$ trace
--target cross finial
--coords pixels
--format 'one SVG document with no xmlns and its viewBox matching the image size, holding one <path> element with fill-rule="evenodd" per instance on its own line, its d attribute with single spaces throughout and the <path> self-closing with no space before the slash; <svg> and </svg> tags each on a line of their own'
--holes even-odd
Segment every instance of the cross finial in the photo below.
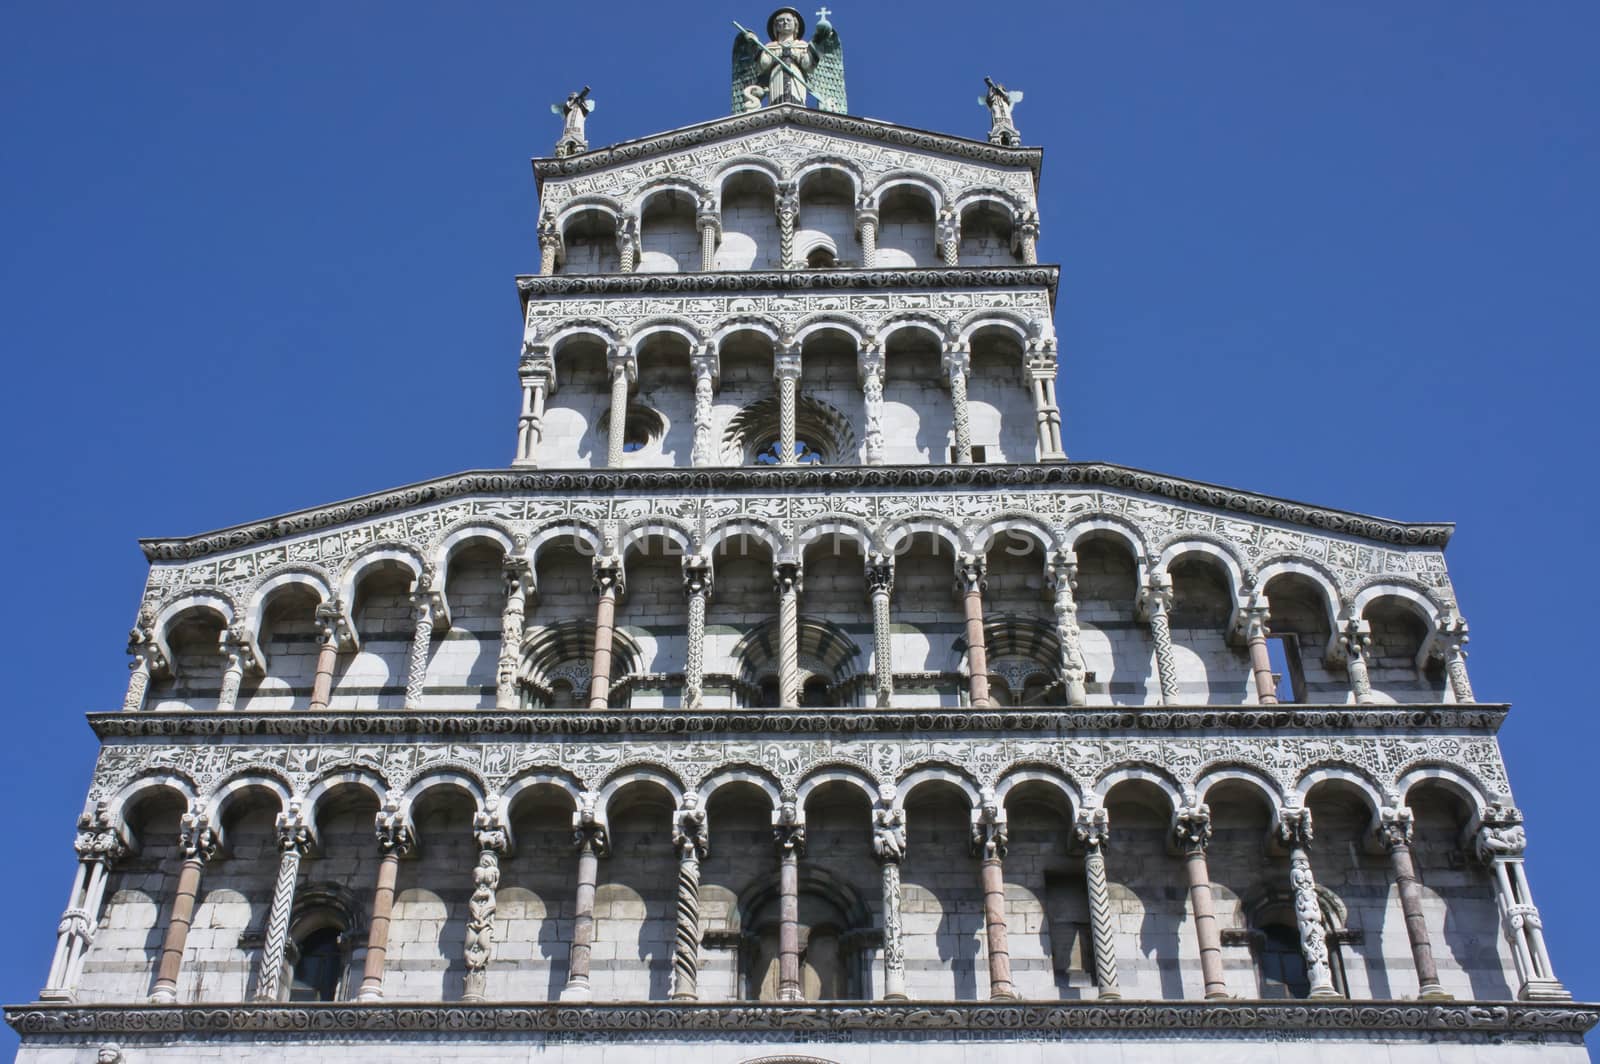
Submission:
<svg viewBox="0 0 1600 1064">
<path fill-rule="evenodd" d="M 829 9 L 824 6 L 815 13 L 820 23 L 828 20 L 828 16 L 832 13 Z"/>
</svg>

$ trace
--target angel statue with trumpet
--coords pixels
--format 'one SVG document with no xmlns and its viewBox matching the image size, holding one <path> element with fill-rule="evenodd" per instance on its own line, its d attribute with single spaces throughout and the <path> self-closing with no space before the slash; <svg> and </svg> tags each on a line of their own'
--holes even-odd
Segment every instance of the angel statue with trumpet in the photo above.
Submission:
<svg viewBox="0 0 1600 1064">
<path fill-rule="evenodd" d="M 767 104 L 806 104 L 808 95 L 816 99 L 818 109 L 845 114 L 847 109 L 841 41 L 828 19 L 829 9 L 818 10 L 816 31 L 811 42 L 804 39 L 805 21 L 796 9 L 787 7 L 774 11 L 767 23 L 769 42 L 762 42 L 756 34 L 734 22 L 737 33 L 733 48 L 732 99 L 734 114 L 761 108 L 764 96 Z"/>
</svg>

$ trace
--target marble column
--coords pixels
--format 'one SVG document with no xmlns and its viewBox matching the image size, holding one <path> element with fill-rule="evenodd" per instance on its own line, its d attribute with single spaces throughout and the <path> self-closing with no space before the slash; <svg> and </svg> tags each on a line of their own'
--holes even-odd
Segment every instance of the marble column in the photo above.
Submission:
<svg viewBox="0 0 1600 1064">
<path fill-rule="evenodd" d="M 540 252 L 540 274 L 548 276 L 554 274 L 556 269 L 558 253 L 562 243 L 560 231 L 553 217 L 545 214 L 538 223 L 538 240 Z"/>
<path fill-rule="evenodd" d="M 1392 874 L 1396 885 L 1419 984 L 1419 999 L 1447 999 L 1451 996 L 1442 989 L 1424 914 L 1420 879 L 1416 872 L 1411 850 L 1414 817 L 1411 810 L 1404 806 L 1381 808 L 1377 826 L 1378 837 L 1390 859 Z"/>
<path fill-rule="evenodd" d="M 1002 810 L 987 797 L 973 825 L 972 845 L 980 864 L 986 929 L 990 992 L 991 999 L 1007 1000 L 1017 998 L 1011 976 L 1007 924 L 1005 915 L 1003 861 L 1006 854 L 1008 840 L 1006 824 Z"/>
<path fill-rule="evenodd" d="M 779 230 L 781 268 L 785 270 L 798 269 L 802 264 L 796 260 L 794 244 L 795 232 L 798 221 L 800 203 L 798 185 L 793 182 L 784 182 L 778 188 L 775 203 L 777 219 Z"/>
<path fill-rule="evenodd" d="M 787 340 L 779 349 L 775 356 L 775 374 L 779 396 L 780 437 L 779 442 L 779 465 L 794 465 L 797 461 L 796 447 L 798 386 L 801 369 L 800 344 Z"/>
<path fill-rule="evenodd" d="M 1278 839 L 1288 848 L 1290 867 L 1290 884 L 1303 957 L 1310 986 L 1310 996 L 1314 998 L 1336 997 L 1340 995 L 1333 985 L 1327 942 L 1327 931 L 1309 859 L 1308 849 L 1313 839 L 1311 814 L 1308 808 L 1296 806 L 1282 809 L 1278 826 Z"/>
<path fill-rule="evenodd" d="M 318 634 L 318 650 L 309 709 L 314 713 L 328 710 L 339 653 L 346 643 L 350 642 L 353 634 L 341 600 L 337 597 L 316 606 L 315 618 Z"/>
<path fill-rule="evenodd" d="M 426 687 L 426 677 L 430 647 L 434 632 L 439 603 L 432 591 L 420 590 L 412 594 L 412 610 L 414 622 L 414 630 L 408 658 L 408 669 L 404 708 L 411 710 L 421 709 Z"/>
<path fill-rule="evenodd" d="M 774 819 L 774 836 L 780 859 L 780 878 L 779 979 L 778 996 L 781 1001 L 803 1001 L 800 973 L 800 952 L 798 928 L 798 860 L 805 850 L 806 830 L 791 792 L 786 794 Z"/>
<path fill-rule="evenodd" d="M 956 568 L 958 591 L 962 597 L 965 621 L 970 702 L 973 708 L 987 708 L 991 706 L 988 678 L 983 613 L 983 595 L 986 585 L 984 560 L 975 555 L 963 554 L 958 560 Z"/>
<path fill-rule="evenodd" d="M 959 263 L 959 217 L 951 210 L 942 211 L 936 222 L 936 242 L 942 264 L 948 267 L 956 267 Z"/>
<path fill-rule="evenodd" d="M 591 953 L 594 934 L 594 910 L 599 858 L 610 852 L 606 828 L 593 809 L 593 795 L 585 795 L 586 802 L 574 815 L 574 841 L 578 854 L 573 936 L 569 954 L 568 980 L 560 996 L 561 1001 L 589 1001 L 592 996 L 591 978 Z"/>
<path fill-rule="evenodd" d="M 1062 675 L 1067 705 L 1082 706 L 1086 704 L 1086 685 L 1087 671 L 1081 647 L 1081 633 L 1077 620 L 1077 609 L 1074 595 L 1078 562 L 1073 551 L 1061 551 L 1053 555 L 1047 566 L 1047 578 L 1053 593 L 1055 622 L 1060 649 Z"/>
<path fill-rule="evenodd" d="M 390 927 L 400 859 L 414 852 L 415 837 L 397 802 L 389 798 L 375 817 L 375 828 L 380 857 L 374 894 L 363 977 L 358 996 L 359 1002 L 383 1001 L 383 985 Z"/>
<path fill-rule="evenodd" d="M 522 466 L 536 466 L 541 443 L 545 408 L 554 377 L 552 364 L 545 360 L 535 361 L 525 359 L 519 373 L 522 390 L 522 403 L 518 425 L 518 437 L 515 464 Z"/>
<path fill-rule="evenodd" d="M 502 567 L 505 598 L 501 618 L 500 643 L 497 660 L 496 679 L 496 707 L 503 710 L 516 710 L 519 706 L 518 679 L 527 606 L 534 587 L 533 571 L 527 558 L 520 553 L 527 546 L 520 536 L 511 553 L 503 559 Z"/>
<path fill-rule="evenodd" d="M 123 712 L 139 712 L 145 708 L 148 689 L 152 673 L 152 659 L 159 655 L 159 651 L 152 645 L 135 647 L 131 646 L 129 652 L 132 656 L 129 680 L 126 690 L 123 707 Z"/>
<path fill-rule="evenodd" d="M 242 627 L 229 627 L 222 631 L 219 641 L 219 651 L 224 661 L 216 710 L 223 712 L 233 711 L 236 707 L 245 671 L 245 663 L 249 648 L 248 638 Z"/>
<path fill-rule="evenodd" d="M 877 233 L 879 222 L 879 211 L 868 199 L 863 199 L 858 202 L 856 210 L 856 227 L 861 246 L 861 264 L 863 268 L 872 269 L 876 267 Z"/>
<path fill-rule="evenodd" d="M 701 251 L 700 270 L 704 272 L 714 270 L 716 252 L 722 233 L 720 214 L 714 201 L 704 198 L 698 204 L 696 220 L 701 239 Z"/>
<path fill-rule="evenodd" d="M 499 859 L 510 850 L 510 834 L 491 799 L 488 807 L 474 814 L 474 838 L 479 850 L 478 861 L 473 870 L 473 890 L 468 900 L 468 917 L 463 947 L 466 972 L 462 1000 L 471 1003 L 486 1000 L 487 969 L 494 956 L 497 891 L 500 879 Z"/>
<path fill-rule="evenodd" d="M 1063 449 L 1061 427 L 1061 415 L 1055 392 L 1055 381 L 1058 371 L 1057 342 L 1055 338 L 1046 334 L 1042 322 L 1030 335 L 1025 345 L 1023 376 L 1033 398 L 1035 415 L 1039 461 L 1063 461 L 1067 458 Z"/>
<path fill-rule="evenodd" d="M 599 556 L 593 560 L 593 584 L 597 599 L 589 704 L 590 709 L 608 709 L 612 679 L 613 649 L 615 631 L 615 614 L 617 601 L 623 590 L 624 572 L 620 558 L 613 556 Z"/>
<path fill-rule="evenodd" d="M 1223 971 L 1220 932 L 1217 922 L 1206 853 L 1212 833 L 1209 807 L 1198 802 L 1179 809 L 1175 814 L 1174 834 L 1184 856 L 1191 908 L 1200 958 L 1205 998 L 1210 1001 L 1229 998 Z"/>
<path fill-rule="evenodd" d="M 608 369 L 610 377 L 610 400 L 608 420 L 607 468 L 621 468 L 624 456 L 629 391 L 632 383 L 636 378 L 636 360 L 632 353 L 613 345 L 608 352 Z"/>
<path fill-rule="evenodd" d="M 220 835 L 205 812 L 191 810 L 183 815 L 180 826 L 179 849 L 183 857 L 158 964 L 157 976 L 150 996 L 151 1003 L 175 1003 L 177 999 L 177 984 L 193 915 L 203 867 L 220 853 Z"/>
<path fill-rule="evenodd" d="M 800 697 L 800 682 L 798 652 L 798 597 L 802 587 L 802 573 L 800 565 L 794 561 L 781 561 L 774 566 L 774 580 L 779 602 L 779 674 L 780 704 L 783 708 L 798 708 Z"/>
<path fill-rule="evenodd" d="M 1103 849 L 1109 838 L 1109 812 L 1103 807 L 1080 810 L 1075 827 L 1076 838 L 1085 848 L 1085 876 L 1091 928 L 1093 958 L 1099 1000 L 1120 1000 L 1116 951 L 1116 931 Z"/>
<path fill-rule="evenodd" d="M 713 569 L 710 559 L 704 556 L 686 556 L 682 563 L 684 589 L 687 605 L 686 641 L 682 705 L 685 710 L 697 710 L 703 707 L 704 691 L 704 648 L 707 605 L 713 581 Z"/>
<path fill-rule="evenodd" d="M 705 467 L 717 464 L 717 449 L 713 434 L 714 393 L 718 375 L 718 358 L 714 344 L 701 344 L 691 359 L 691 366 L 694 378 L 693 437 L 690 462 L 693 467 Z"/>
<path fill-rule="evenodd" d="M 1346 617 L 1341 623 L 1341 627 L 1337 634 L 1337 645 L 1346 665 L 1352 696 L 1357 704 L 1374 704 L 1376 700 L 1371 686 L 1367 658 L 1371 637 L 1370 623 L 1359 617 Z"/>
<path fill-rule="evenodd" d="M 971 434 L 967 390 L 967 380 L 970 369 L 971 351 L 963 346 L 947 342 L 943 354 L 943 367 L 951 394 L 954 443 L 954 459 L 956 464 L 972 464 Z"/>
<path fill-rule="evenodd" d="M 894 694 L 892 639 L 890 606 L 894 575 L 892 556 L 874 552 L 869 556 L 865 570 L 865 580 L 870 598 L 873 622 L 874 647 L 873 658 L 876 688 L 875 705 L 880 708 L 891 706 Z"/>
<path fill-rule="evenodd" d="M 870 336 L 859 353 L 858 368 L 863 391 L 865 424 L 863 458 L 867 465 L 882 465 L 885 458 L 885 445 L 882 425 L 884 398 L 884 376 L 885 366 L 883 346 Z"/>
<path fill-rule="evenodd" d="M 58 939 L 46 983 L 39 995 L 41 1001 L 70 1001 L 74 999 L 85 953 L 93 941 L 99 924 L 107 881 L 114 864 L 128 855 L 129 849 L 108 815 L 99 809 L 81 817 L 74 846 L 80 860 L 67 906 L 58 925 Z"/>
<path fill-rule="evenodd" d="M 1270 619 L 1269 602 L 1264 594 L 1253 594 L 1241 611 L 1236 626 L 1246 643 L 1259 705 L 1274 705 L 1278 703 L 1277 686 L 1273 673 L 1267 641 L 1270 630 L 1267 626 Z"/>
<path fill-rule="evenodd" d="M 1037 244 L 1039 233 L 1039 219 L 1036 212 L 1028 211 L 1016 219 L 1015 224 L 1018 241 L 1018 250 L 1025 265 L 1037 265 Z"/>
<path fill-rule="evenodd" d="M 887 1000 L 906 1000 L 904 936 L 901 912 L 902 907 L 900 866 L 906 852 L 907 836 L 904 810 L 896 807 L 893 788 L 886 787 L 880 790 L 880 798 L 873 811 L 873 851 L 880 864 L 881 889 L 884 931 L 882 954 L 884 975 L 883 998 Z"/>
<path fill-rule="evenodd" d="M 1179 697 L 1177 668 L 1170 628 L 1170 611 L 1173 601 L 1173 592 L 1170 577 L 1152 567 L 1148 584 L 1140 591 L 1138 611 L 1150 626 L 1154 648 L 1156 667 L 1163 705 L 1177 704 Z"/>
<path fill-rule="evenodd" d="M 639 248 L 638 220 L 630 216 L 619 219 L 616 235 L 620 273 L 633 273 L 636 267 Z"/>
<path fill-rule="evenodd" d="M 1444 662 L 1453 698 L 1458 703 L 1474 703 L 1475 698 L 1467 670 L 1465 645 L 1469 639 L 1467 622 L 1453 609 L 1448 609 L 1440 620 L 1433 642 L 1433 649 Z"/>
<path fill-rule="evenodd" d="M 301 858 L 309 851 L 312 841 L 311 826 L 301 802 L 292 799 L 287 808 L 279 813 L 275 826 L 275 839 L 280 855 L 279 869 L 269 909 L 265 938 L 258 971 L 256 999 L 265 1002 L 276 1002 L 284 999 L 284 971 L 290 921 L 292 914 Z"/>
<path fill-rule="evenodd" d="M 692 791 L 684 794 L 681 805 L 674 815 L 672 840 L 678 860 L 676 919 L 670 998 L 676 1001 L 698 1000 L 698 973 L 701 932 L 699 891 L 701 862 L 707 857 L 709 844 L 705 811 L 699 807 L 698 796 Z"/>
<path fill-rule="evenodd" d="M 1571 994 L 1555 976 L 1542 929 L 1542 919 L 1532 897 L 1524 866 L 1526 836 L 1521 813 L 1513 807 L 1498 803 L 1489 805 L 1474 841 L 1474 852 L 1478 860 L 1488 867 L 1494 883 L 1504 934 L 1511 948 L 1519 979 L 1517 998 L 1524 1001 L 1559 1001 L 1571 999 Z"/>
</svg>

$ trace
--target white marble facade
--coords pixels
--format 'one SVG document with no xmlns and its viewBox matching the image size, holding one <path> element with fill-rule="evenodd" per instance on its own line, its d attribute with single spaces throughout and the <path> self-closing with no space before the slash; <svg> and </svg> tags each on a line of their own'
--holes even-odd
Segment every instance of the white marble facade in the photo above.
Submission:
<svg viewBox="0 0 1600 1064">
<path fill-rule="evenodd" d="M 1495 737 L 1507 707 L 1478 701 L 1466 672 L 1466 627 L 1443 558 L 1451 527 L 1370 518 L 1098 463 L 1068 462 L 1056 394 L 1055 269 L 1037 264 L 1039 150 L 1003 147 L 785 104 L 603 150 L 538 161 L 541 270 L 519 280 L 524 315 L 514 462 L 204 535 L 144 542 L 151 569 L 129 643 L 133 669 L 123 707 L 90 716 L 102 746 L 75 840 L 81 864 L 40 1001 L 7 1009 L 29 1063 L 242 1058 L 647 1061 L 694 1051 L 709 1062 L 1135 1059 L 1152 1062 L 1381 1052 L 1396 1063 L 1579 1059 L 1595 1008 L 1572 1003 L 1552 969 L 1521 858 L 1527 839 Z"/>
</svg>

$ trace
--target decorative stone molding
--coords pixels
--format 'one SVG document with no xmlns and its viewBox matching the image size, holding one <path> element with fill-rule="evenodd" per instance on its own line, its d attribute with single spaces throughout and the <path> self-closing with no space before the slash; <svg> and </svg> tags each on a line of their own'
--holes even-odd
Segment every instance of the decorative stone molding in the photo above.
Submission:
<svg viewBox="0 0 1600 1064">
<path fill-rule="evenodd" d="M 598 713 L 552 710 L 524 713 L 477 710 L 454 713 L 351 710 L 322 713 L 282 711 L 222 715 L 206 712 L 144 714 L 104 713 L 86 715 L 91 727 L 102 740 L 188 736 L 196 738 L 236 735 L 264 737 L 473 736 L 696 735 L 710 732 L 788 734 L 902 733 L 923 731 L 972 732 L 985 731 L 1075 733 L 1113 729 L 1140 732 L 1239 730 L 1245 732 L 1284 731 L 1293 734 L 1366 728 L 1497 732 L 1509 710 L 1505 704 L 1478 703 L 1467 706 L 1453 704 L 1353 706 L 1338 704 L 1305 704 L 1268 708 L 1235 705 L 1167 707 L 1029 708 L 964 711 L 956 708 L 911 710 L 843 708 L 828 710 L 620 710 Z M 900 674 L 915 679 L 923 674 Z"/>
<path fill-rule="evenodd" d="M 570 300 L 575 297 L 734 293 L 737 298 L 758 299 L 760 293 L 774 290 L 786 292 L 834 291 L 843 298 L 853 292 L 860 298 L 872 298 L 862 291 L 904 290 L 911 291 L 961 289 L 1047 289 L 1049 310 L 1053 312 L 1060 267 L 1045 265 L 1006 267 L 982 266 L 875 269 L 847 268 L 804 270 L 763 270 L 662 273 L 519 275 L 515 280 L 525 308 L 548 297 L 567 297 L 563 302 L 550 304 L 551 315 L 568 319 L 585 314 L 585 307 Z M 975 292 L 968 303 L 969 310 L 994 305 Z M 845 309 L 818 305 L 814 310 Z"/>
<path fill-rule="evenodd" d="M 604 1034 L 611 1039 L 658 1039 L 666 1032 L 751 1032 L 770 1038 L 811 1039 L 860 1031 L 888 1031 L 939 1036 L 966 1031 L 1033 1040 L 1069 1038 L 1076 1032 L 1210 1031 L 1237 1036 L 1302 1031 L 1305 1035 L 1386 1031 L 1434 1035 L 1463 1042 L 1489 1036 L 1535 1041 L 1546 1037 L 1571 1036 L 1574 1041 L 1600 1022 L 1600 1006 L 1589 1004 L 1478 1002 L 1422 1003 L 1407 1001 L 1342 1002 L 1108 1002 L 1002 1003 L 937 1001 L 811 1004 L 621 1002 L 601 1004 L 515 1004 L 495 1005 L 311 1003 L 196 1006 L 138 1006 L 30 1004 L 5 1008 L 6 1021 L 26 1040 L 37 1036 L 295 1034 L 405 1033 L 419 1038 L 435 1032 L 555 1032 Z"/>
</svg>

